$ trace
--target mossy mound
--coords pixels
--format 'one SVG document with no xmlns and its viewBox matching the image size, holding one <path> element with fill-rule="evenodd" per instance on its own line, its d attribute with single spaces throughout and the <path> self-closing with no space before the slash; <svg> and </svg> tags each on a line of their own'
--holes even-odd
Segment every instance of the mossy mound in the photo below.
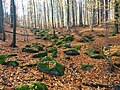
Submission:
<svg viewBox="0 0 120 90">
<path fill-rule="evenodd" d="M 50 53 L 57 52 L 57 48 L 55 47 L 53 47 L 49 49 L 48 52 Z"/>
<path fill-rule="evenodd" d="M 110 55 L 113 56 L 120 56 L 120 53 L 117 51 L 112 51 L 114 52 Z"/>
<path fill-rule="evenodd" d="M 31 48 L 22 48 L 22 52 L 33 53 L 35 53 L 40 52 L 38 50 Z"/>
<path fill-rule="evenodd" d="M 70 56 L 66 56 L 65 59 L 70 60 Z"/>
<path fill-rule="evenodd" d="M 60 64 L 52 58 L 48 56 L 46 56 L 40 60 L 38 64 L 38 70 L 48 74 L 59 76 L 62 76 L 64 73 L 65 67 L 64 66 Z"/>
<path fill-rule="evenodd" d="M 110 33 L 109 36 L 116 36 L 116 34 L 114 33 Z"/>
<path fill-rule="evenodd" d="M 53 58 L 57 58 L 57 51 L 55 51 L 51 54 Z"/>
<path fill-rule="evenodd" d="M 48 90 L 47 86 L 43 83 L 37 82 L 33 82 L 29 83 L 23 86 L 19 86 L 14 89 L 15 90 Z"/>
<path fill-rule="evenodd" d="M 93 48 L 87 50 L 83 53 L 87 55 L 88 55 L 92 58 L 99 59 L 103 59 L 104 58 L 100 53 L 100 52 Z"/>
<path fill-rule="evenodd" d="M 18 66 L 19 64 L 15 59 L 14 61 L 10 61 L 6 62 L 7 65 L 12 66 Z"/>
<path fill-rule="evenodd" d="M 5 64 L 5 60 L 10 56 L 6 55 L 0 55 L 0 64 Z"/>
<path fill-rule="evenodd" d="M 79 55 L 80 54 L 77 50 L 73 49 L 69 49 L 71 50 L 66 50 L 63 52 L 67 55 L 74 55 L 72 56 L 76 55 Z"/>
<path fill-rule="evenodd" d="M 49 34 L 52 39 L 58 39 L 58 35 L 56 34 Z"/>
<path fill-rule="evenodd" d="M 42 51 L 44 52 L 41 52 L 37 54 L 33 55 L 33 58 L 41 58 L 45 56 L 47 56 L 47 52 L 46 51 Z"/>
<path fill-rule="evenodd" d="M 63 43 L 63 41 L 59 41 L 55 44 L 58 45 L 64 44 Z"/>
<path fill-rule="evenodd" d="M 27 48 L 31 48 L 31 45 L 27 44 L 29 45 L 24 46 Z"/>
<path fill-rule="evenodd" d="M 101 37 L 105 37 L 105 35 L 101 33 L 97 34 L 96 35 L 96 36 Z"/>
<path fill-rule="evenodd" d="M 36 53 L 43 50 L 43 46 L 41 46 L 37 43 L 32 43 L 32 45 L 29 45 L 29 44 L 25 46 L 26 47 L 22 49 L 22 52 L 35 53 Z"/>
<path fill-rule="evenodd" d="M 84 64 L 81 66 L 82 71 L 83 70 L 89 70 L 94 67 L 92 65 Z"/>
<path fill-rule="evenodd" d="M 63 43 L 58 46 L 60 47 L 71 48 L 71 44 L 69 43 Z"/>
<path fill-rule="evenodd" d="M 74 46 L 73 48 L 77 50 L 80 50 L 81 48 L 81 46 Z"/>
<path fill-rule="evenodd" d="M 91 42 L 94 41 L 94 37 L 91 35 L 85 35 L 81 40 L 80 38 L 79 42 L 83 42 L 83 43 L 87 42 Z"/>
<path fill-rule="evenodd" d="M 68 35 L 70 36 L 66 36 L 64 39 L 64 41 L 73 41 L 74 40 L 74 36 L 72 35 Z"/>
</svg>

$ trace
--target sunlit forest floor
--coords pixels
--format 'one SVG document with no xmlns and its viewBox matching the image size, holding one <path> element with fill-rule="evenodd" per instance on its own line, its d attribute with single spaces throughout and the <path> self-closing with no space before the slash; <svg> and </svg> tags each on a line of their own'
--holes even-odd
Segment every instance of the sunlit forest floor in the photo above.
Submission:
<svg viewBox="0 0 120 90">
<path fill-rule="evenodd" d="M 12 66 L 4 65 L 0 65 L 0 90 L 14 90 L 14 86 L 15 87 L 19 85 L 23 85 L 29 82 L 36 81 L 42 82 L 46 84 L 49 90 L 99 90 L 113 90 L 110 88 L 104 88 L 106 87 L 101 88 L 97 88 L 83 85 L 83 83 L 101 84 L 106 85 L 113 86 L 111 85 L 117 86 L 120 81 L 120 66 L 116 66 L 117 68 L 111 74 L 108 70 L 109 65 L 108 64 L 106 59 L 98 59 L 90 58 L 88 55 L 84 54 L 84 50 L 85 51 L 89 48 L 95 46 L 95 48 L 100 48 L 101 50 L 101 47 L 105 46 L 107 40 L 111 45 L 111 52 L 117 50 L 119 54 L 118 56 L 112 56 L 112 60 L 114 64 L 115 63 L 120 64 L 120 33 L 115 36 L 109 36 L 109 39 L 106 39 L 106 37 L 97 35 L 103 33 L 101 34 L 105 35 L 105 30 L 101 27 L 95 27 L 93 32 L 91 32 L 89 28 L 84 28 L 76 27 L 76 31 L 75 28 L 71 28 L 71 30 L 70 35 L 74 35 L 74 40 L 69 43 L 71 43 L 71 47 L 77 46 L 81 46 L 80 50 L 77 51 L 81 54 L 80 55 L 74 56 L 70 56 L 70 60 L 65 59 L 66 55 L 63 51 L 70 48 L 63 47 L 59 47 L 58 49 L 58 53 L 56 60 L 63 65 L 68 67 L 75 72 L 71 72 L 69 69 L 65 68 L 65 72 L 63 76 L 56 76 L 43 73 L 44 72 L 39 72 L 39 71 L 36 66 L 30 67 L 25 66 L 31 64 L 36 64 L 41 59 L 37 58 L 32 58 L 33 54 L 33 53 L 22 52 L 22 47 L 23 49 L 26 45 L 31 44 L 37 42 L 41 45 L 43 44 L 45 45 L 44 49 L 45 48 L 51 45 L 51 42 L 49 40 L 35 39 L 36 38 L 30 30 L 28 30 L 28 34 L 32 36 L 28 36 L 28 41 L 24 42 L 24 36 L 20 35 L 17 35 L 17 48 L 11 48 L 10 45 L 12 41 L 12 33 L 10 33 L 6 32 L 6 42 L 0 41 L 0 54 L 17 54 L 17 56 L 7 59 L 7 61 L 12 60 L 16 60 L 19 62 L 19 66 L 14 67 Z M 86 35 L 94 36 L 94 41 L 90 42 L 80 42 L 80 40 Z M 64 27 L 61 29 L 57 29 L 56 35 L 57 33 L 59 37 L 69 34 Z M 88 64 L 94 66 L 90 69 L 86 70 L 82 70 L 81 67 L 84 64 Z M 23 29 L 21 28 L 17 28 L 17 33 L 22 34 L 23 34 Z M 109 28 L 109 34 L 112 32 L 113 28 Z M 12 31 L 12 29 L 11 28 L 7 26 L 6 29 Z M 51 53 L 47 55 L 51 56 Z"/>
</svg>

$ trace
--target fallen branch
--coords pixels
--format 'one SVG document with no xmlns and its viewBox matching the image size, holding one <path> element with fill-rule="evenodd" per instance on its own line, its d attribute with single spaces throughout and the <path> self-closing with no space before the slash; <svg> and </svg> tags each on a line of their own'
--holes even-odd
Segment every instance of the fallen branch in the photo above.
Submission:
<svg viewBox="0 0 120 90">
<path fill-rule="evenodd" d="M 115 88 L 112 86 L 102 84 L 98 84 L 88 83 L 83 83 L 84 86 L 88 86 L 98 88 L 98 87 L 103 88 Z"/>
<path fill-rule="evenodd" d="M 69 70 L 70 70 L 71 74 L 72 72 L 77 79 L 77 75 L 73 69 L 66 66 L 64 67 Z"/>
</svg>

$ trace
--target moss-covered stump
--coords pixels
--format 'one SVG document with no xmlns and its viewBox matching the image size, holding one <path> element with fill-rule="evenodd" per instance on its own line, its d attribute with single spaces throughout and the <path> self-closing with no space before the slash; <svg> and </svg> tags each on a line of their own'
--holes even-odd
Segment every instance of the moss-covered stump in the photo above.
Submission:
<svg viewBox="0 0 120 90">
<path fill-rule="evenodd" d="M 57 52 L 57 48 L 55 47 L 53 47 L 49 49 L 48 52 L 50 53 Z"/>
<path fill-rule="evenodd" d="M 47 56 L 47 52 L 46 51 L 42 51 L 44 52 L 41 52 L 37 54 L 33 55 L 33 58 L 41 58 L 45 56 Z"/>
<path fill-rule="evenodd" d="M 62 76 L 64 73 L 65 67 L 56 61 L 52 58 L 48 56 L 46 56 L 40 60 L 38 64 L 38 70 L 45 73 L 58 76 Z"/>
<path fill-rule="evenodd" d="M 32 53 L 36 53 L 40 51 L 30 48 L 22 48 L 22 52 Z"/>
<path fill-rule="evenodd" d="M 8 55 L 0 55 L 0 64 L 5 64 L 5 61 L 8 57 Z"/>
<path fill-rule="evenodd" d="M 66 50 L 63 52 L 67 55 L 73 55 L 73 56 L 81 54 L 76 50 L 74 49 L 69 49 L 71 50 Z"/>
<path fill-rule="evenodd" d="M 74 40 L 74 36 L 72 35 L 68 35 L 70 36 L 66 36 L 64 39 L 64 41 L 73 41 Z"/>
<path fill-rule="evenodd" d="M 69 43 L 63 43 L 58 46 L 60 47 L 71 48 L 71 44 Z"/>
<path fill-rule="evenodd" d="M 101 37 L 105 37 L 105 35 L 101 33 L 97 34 L 96 35 L 96 36 Z"/>
<path fill-rule="evenodd" d="M 91 42 L 94 41 L 94 37 L 90 35 L 85 35 L 81 40 L 80 38 L 79 42 L 83 42 L 83 43 L 87 42 Z"/>
<path fill-rule="evenodd" d="M 43 50 L 43 46 L 41 46 L 37 43 L 32 43 L 32 45 L 29 45 L 29 44 L 24 47 L 26 48 L 22 48 L 22 52 L 35 53 L 36 53 Z"/>
<path fill-rule="evenodd" d="M 29 83 L 23 86 L 19 86 L 14 89 L 15 90 L 48 90 L 47 86 L 43 83 L 37 82 L 33 82 Z"/>
<path fill-rule="evenodd" d="M 50 38 L 55 39 L 57 38 L 58 40 L 58 35 L 56 34 L 49 34 L 50 36 Z"/>
<path fill-rule="evenodd" d="M 92 65 L 84 64 L 81 66 L 82 71 L 83 70 L 89 70 L 93 68 L 93 66 Z"/>
<path fill-rule="evenodd" d="M 101 53 L 93 48 L 91 49 L 89 49 L 84 52 L 84 54 L 88 55 L 92 58 L 97 59 L 104 59 L 104 57 L 100 54 Z"/>
<path fill-rule="evenodd" d="M 19 63 L 15 60 L 13 61 L 9 61 L 5 63 L 10 66 L 14 66 L 14 67 L 19 65 Z"/>
<path fill-rule="evenodd" d="M 92 65 L 84 64 L 81 66 L 82 71 L 83 70 L 89 70 L 93 68 L 93 66 Z"/>
</svg>

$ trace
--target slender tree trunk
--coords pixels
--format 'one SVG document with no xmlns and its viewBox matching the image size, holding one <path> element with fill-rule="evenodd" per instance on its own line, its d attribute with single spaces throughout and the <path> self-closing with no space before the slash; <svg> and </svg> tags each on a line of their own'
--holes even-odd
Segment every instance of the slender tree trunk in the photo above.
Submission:
<svg viewBox="0 0 120 90">
<path fill-rule="evenodd" d="M 119 27 L 118 23 L 119 13 L 118 14 L 119 10 L 119 2 L 115 0 L 115 7 L 114 14 L 115 12 L 114 19 L 115 19 L 114 26 L 114 32 L 115 34 L 119 33 L 118 30 L 118 25 Z"/>
<path fill-rule="evenodd" d="M 70 31 L 69 22 L 70 22 L 69 11 L 69 0 L 67 0 L 67 30 Z"/>
<path fill-rule="evenodd" d="M 0 12 L 1 10 L 0 15 L 0 34 L 3 34 L 1 38 L 1 35 L 0 37 L 4 42 L 6 38 L 5 36 L 4 25 L 4 17 L 3 19 L 4 15 L 3 7 L 2 0 L 0 0 Z"/>
<path fill-rule="evenodd" d="M 75 5 L 75 0 L 72 0 L 72 15 L 73 21 L 72 19 L 73 25 L 71 26 L 75 27 L 75 19 L 74 10 L 74 5 L 75 7 L 74 3 Z"/>
<path fill-rule="evenodd" d="M 13 7 L 11 2 L 10 8 L 10 12 L 11 20 L 10 19 L 11 23 L 10 22 L 11 26 L 12 28 L 13 26 L 13 12 L 12 14 L 13 10 Z M 12 3 L 12 0 L 11 1 Z"/>
<path fill-rule="evenodd" d="M 12 21 L 13 25 L 13 38 L 12 42 L 11 47 L 16 47 L 16 9 L 15 5 L 14 0 L 11 0 L 11 4 L 12 5 L 11 8 L 12 6 L 11 10 L 12 8 L 11 12 L 12 10 L 11 14 L 12 12 L 13 23 Z"/>
<path fill-rule="evenodd" d="M 83 26 L 82 17 L 82 2 L 80 2 L 79 7 L 79 26 L 83 27 L 81 26 Z"/>
<path fill-rule="evenodd" d="M 34 12 L 34 28 L 36 28 L 36 12 L 35 1 L 33 0 Z"/>
</svg>

